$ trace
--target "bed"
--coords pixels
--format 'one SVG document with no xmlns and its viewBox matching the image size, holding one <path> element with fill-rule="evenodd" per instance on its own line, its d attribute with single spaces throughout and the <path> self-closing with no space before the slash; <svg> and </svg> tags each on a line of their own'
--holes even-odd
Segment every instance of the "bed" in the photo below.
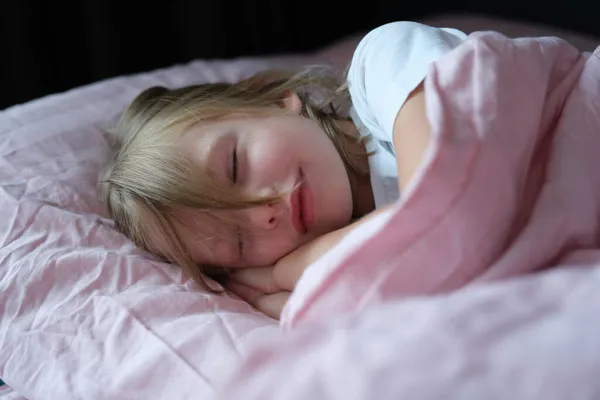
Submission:
<svg viewBox="0 0 600 400">
<path fill-rule="evenodd" d="M 311 52 L 214 60 L 200 60 L 136 74 L 119 76 L 10 107 L 0 113 L 0 375 L 6 385 L 0 386 L 0 398 L 13 400 L 80 399 L 295 399 L 438 398 L 600 399 L 600 343 L 600 261 L 596 237 L 585 247 L 552 260 L 557 267 L 535 272 L 535 241 L 526 242 L 508 266 L 524 264 L 522 271 L 501 271 L 489 279 L 462 289 L 461 284 L 486 271 L 462 271 L 459 278 L 428 286 L 401 288 L 402 296 L 391 295 L 384 282 L 399 281 L 408 273 L 397 266 L 388 276 L 370 275 L 380 264 L 421 262 L 432 247 L 407 246 L 420 252 L 400 255 L 391 240 L 399 240 L 398 223 L 413 206 L 404 204 L 375 220 L 308 269 L 278 324 L 229 293 L 218 295 L 205 292 L 183 278 L 179 270 L 139 250 L 113 229 L 96 197 L 95 179 L 108 153 L 108 140 L 103 130 L 138 92 L 151 85 L 179 86 L 195 82 L 235 80 L 268 67 L 292 68 L 323 62 L 343 69 L 362 34 L 358 33 Z M 563 51 L 594 51 L 600 39 L 532 24 L 500 22 L 482 17 L 443 16 L 423 21 L 434 25 L 456 27 L 465 31 L 494 30 L 508 36 L 557 35 L 567 39 L 573 47 Z M 436 76 L 440 86 L 470 58 L 467 51 L 447 60 Z M 474 242 L 479 252 L 466 254 L 475 266 L 489 261 L 489 253 L 499 252 Z M 505 37 L 481 37 L 481 42 L 502 49 Z M 463 226 L 463 235 L 487 234 L 481 226 Z M 432 184 L 411 188 L 421 197 L 436 186 Z M 504 199 L 505 215 L 510 215 L 513 197 Z M 380 259 L 373 258 L 374 242 L 380 243 Z M 433 149 L 429 156 L 433 166 L 438 160 Z M 517 147 L 506 146 L 507 158 Z M 591 76 L 587 82 L 592 89 L 597 83 Z M 598 233 L 595 223 L 586 235 Z M 340 271 L 354 271 L 340 278 Z M 431 257 L 429 265 L 441 262 Z M 524 142 L 522 148 L 536 147 Z"/>
</svg>

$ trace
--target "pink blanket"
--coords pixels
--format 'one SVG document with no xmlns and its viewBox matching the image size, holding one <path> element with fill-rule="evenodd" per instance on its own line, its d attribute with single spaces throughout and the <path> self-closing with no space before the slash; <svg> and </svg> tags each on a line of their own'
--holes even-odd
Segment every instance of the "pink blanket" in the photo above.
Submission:
<svg viewBox="0 0 600 400">
<path fill-rule="evenodd" d="M 511 39 L 494 32 L 475 33 L 464 43 L 431 67 L 425 83 L 428 114 L 432 127 L 432 141 L 420 170 L 396 208 L 348 236 L 335 249 L 307 269 L 285 310 L 282 324 L 287 333 L 281 342 L 254 352 L 223 393 L 223 399 L 262 399 L 455 398 L 468 399 L 497 398 L 592 399 L 600 395 L 600 247 L 600 47 L 594 54 L 582 53 L 566 42 L 553 37 Z"/>
</svg>

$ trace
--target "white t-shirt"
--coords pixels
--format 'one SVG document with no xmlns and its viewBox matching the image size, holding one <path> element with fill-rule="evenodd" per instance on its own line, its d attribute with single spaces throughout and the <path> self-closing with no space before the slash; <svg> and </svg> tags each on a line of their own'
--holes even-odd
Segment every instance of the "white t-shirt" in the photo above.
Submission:
<svg viewBox="0 0 600 400">
<path fill-rule="evenodd" d="M 376 153 L 369 158 L 371 182 L 376 208 L 395 201 L 399 198 L 397 169 L 393 139 L 393 126 L 398 112 L 410 93 L 423 81 L 432 62 L 461 43 L 466 38 L 466 34 L 456 29 L 430 27 L 416 22 L 398 21 L 379 26 L 368 33 L 359 43 L 351 61 L 348 73 L 348 82 L 352 105 L 349 114 L 362 136 L 372 136 L 366 150 Z"/>
</svg>

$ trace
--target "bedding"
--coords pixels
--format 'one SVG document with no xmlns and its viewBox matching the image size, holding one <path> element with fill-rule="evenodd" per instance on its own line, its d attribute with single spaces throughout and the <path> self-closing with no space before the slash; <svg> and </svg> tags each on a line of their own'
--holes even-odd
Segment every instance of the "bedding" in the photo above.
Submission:
<svg viewBox="0 0 600 400">
<path fill-rule="evenodd" d="M 495 32 L 476 32 L 433 64 L 424 83 L 431 139 L 423 164 L 395 208 L 347 236 L 339 245 L 306 269 L 283 312 L 282 325 L 288 333 L 279 343 L 254 352 L 224 391 L 223 399 L 313 399 L 411 398 L 596 399 L 600 397 L 600 289 L 600 54 L 600 46 L 594 53 L 583 53 L 566 41 L 554 37 L 512 39 Z M 289 379 L 281 379 L 276 372 L 288 371 Z"/>
<path fill-rule="evenodd" d="M 0 377 L 13 389 L 30 400 L 43 399 L 210 398 L 214 389 L 255 345 L 278 333 L 278 324 L 232 295 L 216 295 L 204 292 L 192 283 L 183 280 L 179 269 L 159 261 L 137 249 L 113 228 L 97 199 L 95 182 L 99 171 L 107 158 L 109 142 L 104 132 L 127 103 L 143 89 L 152 85 L 179 86 L 199 82 L 223 80 L 234 81 L 268 67 L 294 68 L 319 62 L 345 62 L 351 53 L 353 38 L 315 53 L 217 61 L 201 60 L 160 70 L 108 80 L 6 109 L 0 117 Z"/>
<path fill-rule="evenodd" d="M 592 248 L 559 261 L 569 267 L 501 284 L 471 287 L 459 293 L 365 302 L 355 314 L 350 300 L 319 303 L 307 295 L 325 281 L 326 272 L 347 264 L 344 256 L 357 253 L 366 240 L 381 238 L 400 212 L 383 215 L 309 269 L 285 314 L 282 327 L 231 294 L 213 295 L 184 280 L 179 270 L 139 250 L 114 230 L 97 200 L 95 179 L 108 154 L 108 142 L 103 131 L 134 96 L 150 85 L 180 86 L 191 83 L 221 80 L 236 80 L 268 67 L 293 67 L 320 62 L 345 67 L 359 38 L 359 34 L 312 53 L 226 60 L 199 60 L 154 71 L 106 80 L 6 109 L 0 113 L 0 375 L 10 388 L 0 392 L 1 399 L 121 399 L 166 398 L 170 399 L 253 398 L 300 398 L 303 390 L 310 390 L 311 398 L 334 398 L 341 395 L 341 371 L 355 383 L 344 387 L 356 398 L 369 397 L 419 388 L 421 383 L 433 393 L 454 382 L 456 390 L 472 391 L 505 381 L 502 374 L 518 373 L 511 358 L 521 351 L 527 361 L 522 368 L 550 365 L 545 357 L 560 357 L 554 371 L 541 368 L 538 379 L 549 379 L 547 372 L 564 373 L 564 381 L 571 385 L 574 372 L 581 372 L 579 391 L 592 390 L 583 371 L 586 366 L 596 367 L 597 348 L 591 336 L 598 337 L 596 289 L 599 277 L 596 268 L 576 268 L 590 265 L 597 256 Z M 484 360 L 470 358 L 496 343 L 504 345 Z M 335 307 L 342 307 L 340 315 L 325 321 Z M 420 338 L 428 338 L 429 352 L 424 352 Z M 394 235 L 381 248 L 393 248 Z M 447 18 L 444 23 L 469 32 Z M 460 381 L 452 372 L 473 378 Z M 435 334 L 454 328 L 453 335 Z M 284 375 L 278 365 L 293 369 Z M 528 345 L 541 340 L 545 348 Z M 390 332 L 392 321 L 403 321 Z M 461 333 L 461 321 L 470 321 Z M 489 367 L 488 376 L 477 368 Z"/>
</svg>

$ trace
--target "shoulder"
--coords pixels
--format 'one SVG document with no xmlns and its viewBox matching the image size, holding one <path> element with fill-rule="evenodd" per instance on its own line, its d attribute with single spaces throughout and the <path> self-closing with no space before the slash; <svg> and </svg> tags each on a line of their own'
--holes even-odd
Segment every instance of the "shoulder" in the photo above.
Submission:
<svg viewBox="0 0 600 400">
<path fill-rule="evenodd" d="M 371 30 L 359 41 L 353 58 L 355 59 L 361 56 L 364 51 L 373 52 L 373 53 L 384 48 L 388 49 L 392 46 L 402 44 L 402 49 L 425 50 L 438 46 L 449 48 L 454 47 L 466 38 L 466 34 L 458 29 L 450 28 L 429 26 L 418 22 L 408 21 L 396 21 L 381 25 Z"/>
<path fill-rule="evenodd" d="M 382 68 L 389 64 L 380 64 L 382 59 L 387 60 L 404 61 L 413 60 L 433 51 L 444 52 L 455 47 L 466 38 L 466 34 L 456 29 L 435 27 L 412 21 L 396 21 L 381 25 L 369 31 L 359 42 L 351 60 L 349 71 L 356 71 L 367 66 L 371 67 L 378 66 Z"/>
<path fill-rule="evenodd" d="M 347 76 L 348 86 L 353 106 L 365 126 L 376 136 L 391 141 L 393 123 L 397 112 L 409 94 L 424 78 L 431 63 L 447 52 L 461 43 L 467 36 L 457 29 L 432 27 L 421 23 L 409 21 L 396 21 L 379 26 L 367 33 L 358 44 L 349 66 Z"/>
</svg>

